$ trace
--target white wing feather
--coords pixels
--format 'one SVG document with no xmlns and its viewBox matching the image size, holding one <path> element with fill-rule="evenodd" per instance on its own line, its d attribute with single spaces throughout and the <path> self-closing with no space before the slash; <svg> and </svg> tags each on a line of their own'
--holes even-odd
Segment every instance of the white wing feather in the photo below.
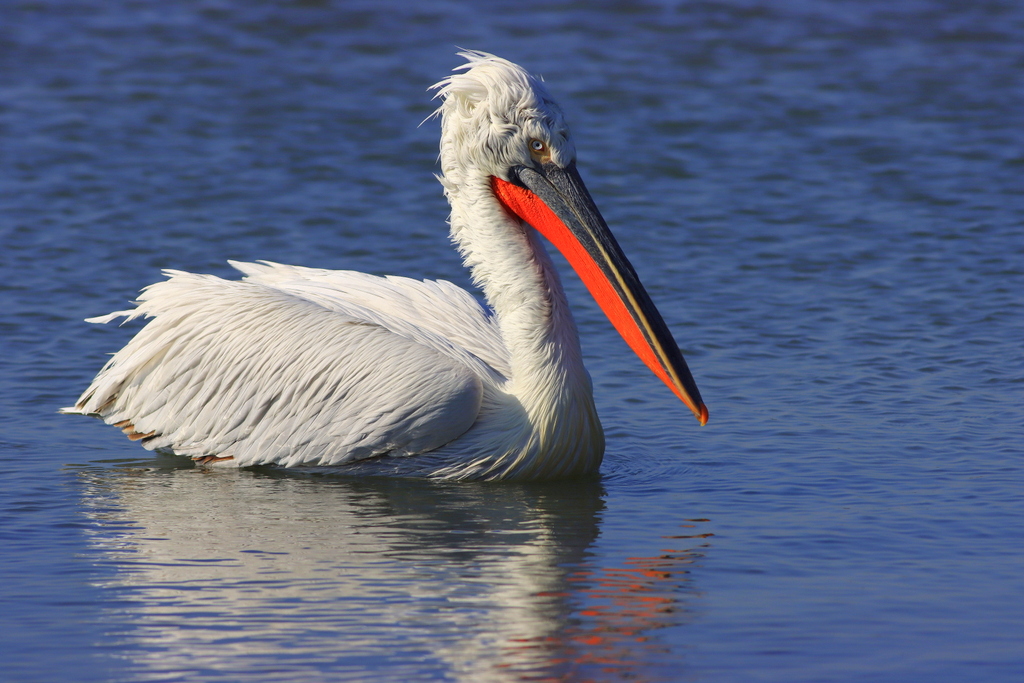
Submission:
<svg viewBox="0 0 1024 683">
<path fill-rule="evenodd" d="M 95 323 L 144 316 L 153 318 L 101 371 L 70 412 L 93 414 L 121 427 L 148 448 L 167 448 L 184 455 L 232 456 L 236 466 L 272 463 L 288 466 L 341 464 L 382 454 L 407 455 L 435 450 L 466 432 L 478 417 L 484 385 L 495 386 L 507 372 L 508 356 L 491 318 L 469 294 L 447 282 L 428 282 L 265 264 L 233 264 L 248 276 L 242 282 L 167 270 L 170 279 L 144 289 L 137 308 L 90 320 Z"/>
<path fill-rule="evenodd" d="M 413 337 L 433 347 L 435 337 L 446 339 L 457 349 L 468 351 L 506 378 L 509 374 L 511 361 L 499 329 L 493 318 L 486 313 L 479 302 L 463 289 L 445 280 L 423 281 L 397 276 L 379 277 L 356 271 L 327 270 L 279 264 L 267 261 L 248 263 L 229 261 L 232 266 L 246 275 L 245 281 L 263 284 L 296 294 L 333 310 L 351 311 L 353 306 L 359 307 L 376 322 L 397 333 Z"/>
</svg>

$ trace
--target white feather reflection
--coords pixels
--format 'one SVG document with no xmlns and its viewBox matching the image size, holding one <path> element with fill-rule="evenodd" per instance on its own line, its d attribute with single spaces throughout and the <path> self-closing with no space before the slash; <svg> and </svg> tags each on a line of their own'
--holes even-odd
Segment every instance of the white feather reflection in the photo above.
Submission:
<svg viewBox="0 0 1024 683">
<path fill-rule="evenodd" d="M 122 598 L 106 641 L 124 643 L 131 658 L 131 677 L 143 680 L 230 674 L 250 680 L 277 680 L 284 670 L 311 678 L 357 679 L 371 672 L 392 679 L 425 674 L 467 682 L 589 677 L 586 671 L 629 672 L 638 680 L 658 680 L 659 663 L 675 657 L 648 632 L 686 621 L 686 568 L 700 553 L 694 550 L 666 551 L 662 539 L 652 558 L 632 558 L 619 568 L 595 568 L 588 551 L 600 531 L 603 489 L 597 481 L 538 485 L 456 485 L 404 480 L 360 480 L 266 472 L 130 467 L 84 471 L 100 555 L 117 569 L 108 587 Z"/>
</svg>

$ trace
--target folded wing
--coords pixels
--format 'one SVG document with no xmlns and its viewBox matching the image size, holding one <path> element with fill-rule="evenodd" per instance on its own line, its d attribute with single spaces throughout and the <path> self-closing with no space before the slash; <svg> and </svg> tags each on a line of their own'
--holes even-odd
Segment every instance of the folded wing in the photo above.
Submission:
<svg viewBox="0 0 1024 683">
<path fill-rule="evenodd" d="M 152 318 L 129 343 L 109 361 L 70 412 L 98 415 L 150 449 L 162 448 L 193 457 L 217 455 L 239 466 L 274 463 L 286 466 L 341 464 L 385 454 L 411 455 L 437 449 L 470 429 L 480 409 L 483 383 L 499 382 L 508 359 L 490 319 L 470 295 L 452 285 L 263 264 L 236 264 L 248 277 L 243 282 L 171 271 L 169 280 L 147 287 L 135 309 L 92 320 L 105 323 L 122 316 Z M 417 320 L 456 316 L 462 322 L 445 336 Z"/>
</svg>

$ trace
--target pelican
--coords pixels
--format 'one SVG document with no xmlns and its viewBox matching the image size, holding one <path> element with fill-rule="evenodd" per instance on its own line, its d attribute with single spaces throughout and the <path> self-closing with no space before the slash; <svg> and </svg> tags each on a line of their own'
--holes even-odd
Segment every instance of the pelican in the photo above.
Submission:
<svg viewBox="0 0 1024 683">
<path fill-rule="evenodd" d="M 435 86 L 441 129 L 439 177 L 450 205 L 450 235 L 488 306 L 449 282 L 291 266 L 268 262 L 230 264 L 245 276 L 237 281 L 167 269 L 167 280 L 145 287 L 134 308 L 87 320 L 96 323 L 144 317 L 150 320 L 101 370 L 68 413 L 96 415 L 148 449 L 174 452 L 207 466 L 330 466 L 458 480 L 538 480 L 584 475 L 600 468 L 605 444 L 575 324 L 556 270 L 538 234 L 560 250 L 633 351 L 705 424 L 709 414 L 679 348 L 596 207 L 577 170 L 575 147 L 563 114 L 540 79 L 515 64 L 486 52 L 459 52 L 466 62 Z"/>
</svg>

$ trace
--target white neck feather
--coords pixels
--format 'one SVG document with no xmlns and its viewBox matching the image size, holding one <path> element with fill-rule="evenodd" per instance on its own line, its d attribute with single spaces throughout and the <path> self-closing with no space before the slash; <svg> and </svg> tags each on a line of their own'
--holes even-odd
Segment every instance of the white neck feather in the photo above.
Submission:
<svg viewBox="0 0 1024 683">
<path fill-rule="evenodd" d="M 473 277 L 493 310 L 511 359 L 511 372 L 504 389 L 517 398 L 527 413 L 537 432 L 531 439 L 544 452 L 556 457 L 596 458 L 598 465 L 603 451 L 603 438 L 593 399 L 590 377 L 583 365 L 578 333 L 555 268 L 536 233 L 506 212 L 494 195 L 488 176 L 465 173 L 459 186 L 446 182 L 446 190 L 451 206 L 451 235 Z M 592 469 L 580 461 L 575 466 Z"/>
<path fill-rule="evenodd" d="M 578 334 L 557 273 L 537 234 L 507 213 L 494 196 L 488 176 L 465 181 L 459 188 L 449 188 L 448 195 L 452 208 L 451 235 L 473 277 L 494 312 L 510 355 L 512 370 L 508 390 L 525 399 L 545 393 L 534 384 L 551 385 L 551 372 L 563 375 L 562 382 L 571 381 L 585 385 L 589 393 L 589 378 L 582 363 Z"/>
</svg>

